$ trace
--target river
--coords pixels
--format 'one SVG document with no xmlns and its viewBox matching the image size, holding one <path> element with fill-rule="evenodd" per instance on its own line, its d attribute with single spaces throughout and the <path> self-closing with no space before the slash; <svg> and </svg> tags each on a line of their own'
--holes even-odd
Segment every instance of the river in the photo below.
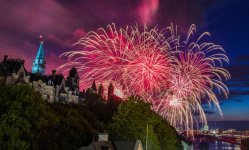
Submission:
<svg viewBox="0 0 249 150">
<path fill-rule="evenodd" d="M 208 142 L 209 144 L 209 150 L 240 150 L 240 149 L 239 145 L 232 144 L 224 142 L 214 141 L 216 142 Z M 195 143 L 194 146 L 194 150 L 199 150 L 199 143 Z"/>
</svg>

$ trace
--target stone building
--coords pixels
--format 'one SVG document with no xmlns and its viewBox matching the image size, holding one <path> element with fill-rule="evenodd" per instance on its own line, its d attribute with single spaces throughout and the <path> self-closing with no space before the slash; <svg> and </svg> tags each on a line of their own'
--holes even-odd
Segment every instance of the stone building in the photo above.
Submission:
<svg viewBox="0 0 249 150">
<path fill-rule="evenodd" d="M 104 99 L 110 99 L 115 97 L 114 92 L 114 86 L 110 82 L 107 95 L 104 94 L 104 88 L 102 84 L 99 85 L 98 90 L 94 79 L 91 87 L 86 90 L 87 91 L 80 92 L 79 83 L 80 79 L 76 68 L 72 67 L 68 74 L 66 78 L 61 74 L 57 74 L 54 69 L 50 75 L 45 75 L 46 59 L 44 49 L 44 42 L 42 36 L 40 36 L 41 42 L 40 40 L 40 45 L 38 49 L 37 54 L 34 60 L 32 68 L 32 73 L 28 73 L 24 66 L 24 60 L 18 59 L 9 59 L 6 54 L 3 59 L 0 63 L 0 80 L 2 80 L 8 84 L 13 84 L 20 83 L 29 84 L 32 88 L 40 93 L 43 99 L 47 100 L 49 102 L 75 103 L 79 103 L 83 101 L 86 94 L 88 93 L 92 93 L 100 95 Z"/>
<path fill-rule="evenodd" d="M 29 85 L 37 91 L 41 93 L 42 97 L 50 102 L 54 102 L 71 103 L 78 103 L 79 101 L 79 96 L 80 92 L 79 89 L 79 85 L 70 84 L 75 80 L 75 78 L 70 76 L 70 72 L 66 80 L 62 74 L 56 74 L 56 72 L 57 71 L 53 70 L 51 75 L 50 75 L 30 74 L 30 78 Z M 69 71 L 71 71 L 75 69 L 76 68 L 73 68 Z"/>
<path fill-rule="evenodd" d="M 29 81 L 29 75 L 27 71 L 24 66 L 24 60 L 18 59 L 8 58 L 8 55 L 4 55 L 4 57 L 2 61 L 0 63 L 0 79 L 4 81 L 7 84 L 25 83 L 28 83 Z"/>
<path fill-rule="evenodd" d="M 79 101 L 79 94 L 80 96 L 79 87 L 79 77 L 76 68 L 72 67 L 66 79 L 64 77 L 62 74 L 56 74 L 56 70 L 52 71 L 51 75 L 45 75 L 46 62 L 44 52 L 45 54 L 44 49 L 42 36 L 40 36 L 41 40 L 39 48 L 32 67 L 32 73 L 30 74 L 30 78 L 29 83 L 35 90 L 41 93 L 42 97 L 50 102 L 74 103 L 78 103 Z"/>
</svg>

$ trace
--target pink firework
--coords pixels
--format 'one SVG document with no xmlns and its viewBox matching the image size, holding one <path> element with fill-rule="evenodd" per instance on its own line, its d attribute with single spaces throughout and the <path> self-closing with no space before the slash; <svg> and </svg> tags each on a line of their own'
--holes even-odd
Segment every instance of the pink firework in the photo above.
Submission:
<svg viewBox="0 0 249 150">
<path fill-rule="evenodd" d="M 181 127 L 192 128 L 193 123 L 195 118 L 193 114 L 199 114 L 199 121 L 205 124 L 207 124 L 205 113 L 201 107 L 201 102 L 204 100 L 209 103 L 213 103 L 221 114 L 222 114 L 220 109 L 218 100 L 215 93 L 213 92 L 215 89 L 226 96 L 228 95 L 228 90 L 225 84 L 223 84 L 222 79 L 229 79 L 230 75 L 228 71 L 222 68 L 223 62 L 227 63 L 229 61 L 222 47 L 213 43 L 199 42 L 205 35 L 209 35 L 209 33 L 205 32 L 195 41 L 190 41 L 190 38 L 196 29 L 194 25 L 192 25 L 187 36 L 186 40 L 181 40 L 181 38 L 178 38 L 177 47 L 175 55 L 177 59 L 173 67 L 173 72 L 169 75 L 168 82 L 168 94 L 164 95 L 161 98 L 162 102 L 154 105 L 153 109 L 165 118 L 166 118 L 175 126 L 180 125 Z M 172 100 L 178 107 L 174 105 L 169 105 Z M 177 112 L 173 111 L 177 108 Z M 162 103 L 166 103 L 164 104 L 162 108 Z M 170 96 L 171 93 L 174 96 Z M 173 30 L 173 27 L 170 28 Z"/>
<path fill-rule="evenodd" d="M 177 128 L 184 128 L 189 129 L 193 127 L 193 116 L 189 114 L 192 114 L 192 107 L 193 109 L 191 102 L 190 103 L 186 101 L 186 100 L 182 98 L 177 96 L 178 95 L 173 95 L 169 93 L 166 93 L 154 98 L 154 102 L 153 106 L 154 106 L 152 109 L 170 122 L 172 126 L 176 127 Z"/>
<path fill-rule="evenodd" d="M 205 100 L 210 103 L 214 103 L 220 112 L 219 103 L 214 90 L 221 91 L 226 97 L 228 94 L 228 90 L 225 84 L 223 84 L 222 79 L 229 79 L 230 75 L 222 66 L 224 62 L 229 62 L 222 47 L 213 43 L 201 42 L 205 36 L 210 34 L 205 32 L 195 41 L 191 39 L 196 29 L 194 25 L 191 26 L 184 41 L 181 36 L 177 34 L 177 30 L 170 26 L 162 30 L 155 28 L 149 30 L 145 26 L 142 31 L 137 27 L 127 26 L 127 28 L 118 28 L 113 24 L 107 27 L 107 30 L 101 28 L 94 32 L 89 32 L 87 36 L 79 40 L 76 44 L 83 45 L 83 49 L 79 51 L 72 51 L 64 53 L 63 55 L 73 60 L 73 62 L 68 62 L 60 67 L 67 69 L 73 65 L 77 68 L 82 80 L 80 84 L 89 87 L 94 78 L 98 83 L 114 83 L 117 87 L 116 92 L 124 97 L 132 95 L 138 95 L 143 97 L 145 101 L 150 102 L 153 110 L 168 120 L 173 126 L 191 129 L 196 118 L 194 114 L 199 114 L 199 120 L 205 124 L 207 123 L 205 114 L 201 106 L 202 101 Z"/>
<path fill-rule="evenodd" d="M 119 84 L 125 95 L 140 95 L 151 94 L 161 90 L 162 86 L 166 84 L 168 76 L 171 71 L 171 65 L 174 58 L 171 53 L 171 48 L 170 44 L 174 43 L 175 39 L 171 38 L 166 39 L 163 35 L 164 29 L 160 32 L 155 28 L 148 31 L 145 27 L 143 32 L 140 32 L 138 28 L 128 27 L 125 29 L 120 28 L 118 31 L 113 23 L 113 26 L 109 26 L 107 31 L 101 28 L 96 32 L 89 32 L 87 37 L 84 37 L 76 43 L 84 46 L 83 51 L 72 51 L 62 54 L 68 57 L 75 60 L 61 66 L 63 68 L 74 65 L 78 68 L 82 81 L 81 83 L 89 86 L 93 79 L 99 82 L 114 82 Z"/>
</svg>

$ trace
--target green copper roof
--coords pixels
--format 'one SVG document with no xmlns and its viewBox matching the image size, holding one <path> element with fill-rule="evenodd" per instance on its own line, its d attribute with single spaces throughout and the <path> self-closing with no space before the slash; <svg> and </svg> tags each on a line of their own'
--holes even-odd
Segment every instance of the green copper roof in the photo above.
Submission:
<svg viewBox="0 0 249 150">
<path fill-rule="evenodd" d="M 43 42 L 40 42 L 40 45 L 37 53 L 36 58 L 40 58 L 44 59 L 44 53 Z"/>
<path fill-rule="evenodd" d="M 45 58 L 43 44 L 43 40 L 41 35 L 40 37 L 41 41 L 40 44 L 39 49 L 38 49 L 36 57 L 33 63 L 32 69 L 32 73 L 36 73 L 44 75 L 45 73 L 45 65 L 46 63 Z"/>
</svg>

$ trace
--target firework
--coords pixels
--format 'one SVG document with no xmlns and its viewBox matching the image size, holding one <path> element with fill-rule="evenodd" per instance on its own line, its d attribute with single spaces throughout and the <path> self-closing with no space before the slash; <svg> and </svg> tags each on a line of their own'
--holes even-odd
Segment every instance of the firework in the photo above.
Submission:
<svg viewBox="0 0 249 150">
<path fill-rule="evenodd" d="M 173 126 L 177 128 L 183 128 L 183 127 L 188 130 L 193 128 L 193 123 L 192 108 L 195 108 L 191 105 L 193 105 L 192 101 L 189 102 L 180 97 L 168 93 L 166 94 L 158 96 L 160 97 L 154 98 L 154 105 L 153 110 L 157 112 L 159 114 L 164 118 L 168 120 L 171 124 Z"/>
<path fill-rule="evenodd" d="M 84 46 L 83 51 L 72 51 L 62 54 L 75 60 L 72 63 L 70 62 L 60 67 L 63 68 L 73 65 L 77 67 L 82 79 L 82 83 L 88 85 L 92 82 L 93 79 L 99 82 L 115 82 L 122 86 L 121 88 L 126 95 L 135 95 L 152 94 L 156 91 L 160 91 L 162 85 L 166 84 L 168 76 L 171 71 L 171 65 L 173 61 L 173 57 L 171 53 L 171 47 L 170 45 L 176 40 L 170 37 L 166 39 L 164 36 L 164 30 L 159 32 L 156 28 L 147 31 L 145 27 L 141 33 L 138 28 L 128 27 L 125 29 L 116 29 L 115 25 L 109 26 L 107 31 L 101 28 L 96 32 L 92 32 L 88 33 L 88 36 L 81 39 L 76 43 Z"/>
<path fill-rule="evenodd" d="M 68 68 L 73 65 L 77 68 L 82 80 L 81 84 L 85 86 L 89 86 L 94 78 L 97 82 L 108 83 L 112 82 L 117 87 L 116 91 L 123 97 L 133 95 L 139 95 L 143 97 L 145 101 L 152 103 L 152 109 L 170 122 L 173 126 L 178 127 L 193 128 L 193 124 L 195 119 L 195 114 L 198 114 L 201 122 L 207 124 L 205 113 L 201 107 L 201 103 L 204 99 L 209 103 L 214 103 L 220 112 L 219 102 L 214 91 L 218 91 L 226 96 L 228 95 L 228 90 L 225 84 L 221 80 L 230 78 L 229 72 L 222 67 L 223 63 L 228 62 L 228 58 L 225 54 L 224 50 L 221 46 L 206 42 L 201 42 L 206 35 L 210 34 L 206 32 L 202 34 L 197 40 L 193 40 L 192 36 L 197 28 L 192 24 L 186 37 L 182 38 L 177 32 L 177 28 L 172 25 L 162 30 L 158 30 L 156 27 L 150 30 L 145 27 L 141 31 L 136 25 L 135 27 L 129 26 L 117 29 L 115 24 L 107 26 L 107 30 L 101 28 L 94 32 L 89 32 L 86 37 L 81 38 L 76 44 L 83 45 L 83 49 L 79 51 L 70 51 L 62 54 L 74 61 L 62 65 L 61 68 Z"/>
</svg>

